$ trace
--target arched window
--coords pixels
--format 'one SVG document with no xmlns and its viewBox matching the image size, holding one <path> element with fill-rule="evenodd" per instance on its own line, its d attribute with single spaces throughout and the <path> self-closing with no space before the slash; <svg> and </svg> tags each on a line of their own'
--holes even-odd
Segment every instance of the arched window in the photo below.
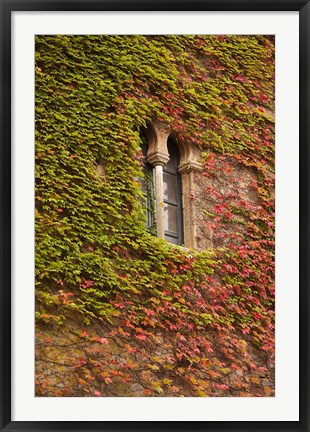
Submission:
<svg viewBox="0 0 310 432">
<path fill-rule="evenodd" d="M 196 248 L 197 228 L 197 220 L 195 214 L 195 202 L 192 198 L 194 193 L 194 180 L 195 172 L 201 171 L 203 167 L 199 161 L 200 149 L 194 144 L 186 141 L 174 133 L 170 126 L 160 121 L 155 120 L 144 130 L 142 150 L 145 156 L 144 171 L 145 182 L 143 186 L 146 195 L 147 225 L 153 227 L 152 231 L 160 238 L 164 238 L 174 244 L 183 245 L 187 248 Z"/>
<path fill-rule="evenodd" d="M 142 139 L 141 149 L 143 156 L 143 179 L 141 179 L 141 186 L 145 196 L 145 200 L 144 204 L 146 213 L 146 226 L 148 230 L 174 244 L 182 245 L 184 240 L 183 229 L 182 192 L 181 177 L 178 170 L 180 159 L 180 154 L 176 143 L 169 137 L 167 144 L 168 156 L 163 160 L 156 159 L 153 163 L 154 167 L 148 162 L 147 153 L 148 155 L 148 141 L 145 135 L 141 132 L 141 141 Z"/>
<path fill-rule="evenodd" d="M 167 146 L 169 155 L 169 160 L 163 168 L 163 190 L 164 212 L 164 231 L 165 239 L 174 244 L 181 245 L 183 244 L 183 225 L 182 202 L 182 194 L 181 177 L 178 171 L 178 167 L 180 160 L 180 154 L 177 146 L 171 138 L 168 138 Z"/>
</svg>

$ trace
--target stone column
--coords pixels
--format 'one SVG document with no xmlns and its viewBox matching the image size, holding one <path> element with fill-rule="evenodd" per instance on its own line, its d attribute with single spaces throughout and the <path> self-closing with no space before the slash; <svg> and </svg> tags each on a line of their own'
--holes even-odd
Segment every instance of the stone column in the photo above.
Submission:
<svg viewBox="0 0 310 432">
<path fill-rule="evenodd" d="M 195 161 L 189 161 L 180 165 L 179 166 L 179 172 L 182 178 L 182 196 L 183 212 L 184 234 L 184 241 L 185 247 L 196 249 L 197 245 L 196 238 L 196 222 L 195 213 L 194 190 L 194 171 L 201 171 L 202 166 L 199 162 Z"/>
<path fill-rule="evenodd" d="M 154 174 L 155 180 L 155 202 L 156 216 L 156 220 L 157 236 L 160 238 L 164 238 L 164 212 L 163 189 L 163 166 L 161 165 L 155 165 L 154 170 L 155 176 Z"/>
<path fill-rule="evenodd" d="M 164 207 L 163 184 L 163 166 L 165 166 L 169 159 L 169 154 L 158 151 L 155 152 L 150 154 L 147 159 L 150 164 L 154 167 L 154 172 L 155 194 L 155 211 L 156 223 L 157 237 L 164 238 Z"/>
</svg>

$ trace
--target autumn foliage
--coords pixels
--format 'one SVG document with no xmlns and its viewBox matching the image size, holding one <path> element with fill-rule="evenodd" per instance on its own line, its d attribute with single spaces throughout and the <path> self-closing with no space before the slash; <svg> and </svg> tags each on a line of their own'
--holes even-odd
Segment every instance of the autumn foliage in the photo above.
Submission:
<svg viewBox="0 0 310 432">
<path fill-rule="evenodd" d="M 274 38 L 270 36 L 176 36 L 56 36 L 36 36 L 36 395 L 44 396 L 274 396 L 274 389 Z M 202 174 L 209 186 L 202 189 L 200 201 L 209 203 L 203 224 L 212 231 L 214 247 L 203 251 L 185 250 L 157 238 L 146 230 L 139 179 L 142 175 L 140 146 L 142 129 L 155 120 L 170 124 L 178 140 L 197 143 L 201 148 L 204 170 Z M 240 187 L 239 172 L 249 172 L 248 198 L 235 193 Z M 233 187 L 221 190 L 215 186 L 219 180 Z"/>
</svg>

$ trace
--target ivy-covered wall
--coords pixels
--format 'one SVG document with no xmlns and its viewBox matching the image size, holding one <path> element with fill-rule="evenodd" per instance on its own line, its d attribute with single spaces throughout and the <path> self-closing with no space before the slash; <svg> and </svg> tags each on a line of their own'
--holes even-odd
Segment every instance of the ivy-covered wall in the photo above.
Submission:
<svg viewBox="0 0 310 432">
<path fill-rule="evenodd" d="M 274 40 L 271 36 L 178 36 L 76 36 L 36 36 L 36 334 L 36 394 L 42 396 L 269 396 L 274 394 Z M 183 250 L 155 237 L 146 230 L 139 179 L 142 175 L 141 156 L 141 130 L 154 120 L 169 124 L 179 142 L 194 143 L 200 146 L 204 171 L 196 176 L 196 199 L 201 209 L 199 213 L 201 245 L 210 247 L 200 252 Z"/>
</svg>

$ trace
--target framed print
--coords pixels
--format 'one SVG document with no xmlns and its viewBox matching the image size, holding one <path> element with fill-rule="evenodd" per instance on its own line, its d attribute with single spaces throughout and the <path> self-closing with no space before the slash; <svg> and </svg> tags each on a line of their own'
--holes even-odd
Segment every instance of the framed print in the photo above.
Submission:
<svg viewBox="0 0 310 432">
<path fill-rule="evenodd" d="M 1 1 L 2 45 L 2 162 L 1 335 L 1 430 L 167 430 L 171 428 L 191 430 L 308 430 L 308 162 L 309 1 L 179 2 L 103 2 Z"/>
</svg>

